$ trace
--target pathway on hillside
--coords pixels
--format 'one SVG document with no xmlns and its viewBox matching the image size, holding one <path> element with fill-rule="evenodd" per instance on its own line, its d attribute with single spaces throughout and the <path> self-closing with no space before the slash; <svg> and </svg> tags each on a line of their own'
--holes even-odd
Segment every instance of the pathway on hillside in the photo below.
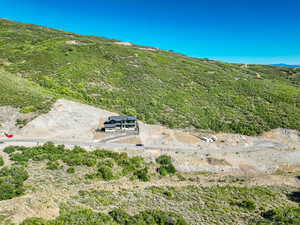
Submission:
<svg viewBox="0 0 300 225">
<path fill-rule="evenodd" d="M 64 140 L 40 139 L 9 139 L 5 140 L 1 140 L 5 143 L 12 145 L 17 145 L 21 143 L 41 144 L 47 142 L 52 142 L 56 144 L 72 145 L 77 146 L 85 147 L 106 149 L 119 150 L 158 150 L 163 152 L 166 151 L 176 152 L 191 153 L 211 154 L 212 153 L 229 153 L 246 152 L 250 152 L 257 151 L 265 149 L 285 149 L 288 147 L 285 145 L 270 141 L 258 141 L 249 147 L 234 147 L 222 149 L 209 148 L 204 150 L 202 149 L 188 147 L 186 148 L 173 147 L 161 146 L 137 146 L 134 144 L 120 144 L 110 143 L 95 141 L 86 141 Z"/>
</svg>

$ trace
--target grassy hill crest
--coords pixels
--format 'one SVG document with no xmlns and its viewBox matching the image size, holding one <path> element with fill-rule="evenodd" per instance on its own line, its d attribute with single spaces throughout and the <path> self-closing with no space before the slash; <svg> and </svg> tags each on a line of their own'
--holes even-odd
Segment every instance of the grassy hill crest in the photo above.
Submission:
<svg viewBox="0 0 300 225">
<path fill-rule="evenodd" d="M 280 127 L 300 130 L 300 69 L 257 65 L 251 65 L 247 66 L 203 59 L 192 58 L 172 52 L 133 45 L 124 45 L 115 40 L 91 36 L 87 36 L 31 25 L 0 19 L 0 75 L 2 90 L 0 97 L 0 105 L 10 105 L 42 112 L 47 111 L 54 100 L 62 97 L 76 100 L 81 102 L 121 113 L 137 115 L 140 119 L 150 123 L 160 123 L 171 127 L 207 129 L 217 131 L 232 132 L 250 135 L 256 135 L 268 130 Z M 21 100 L 24 96 L 24 91 L 28 94 L 25 102 Z M 18 89 L 13 88 L 18 85 Z"/>
</svg>

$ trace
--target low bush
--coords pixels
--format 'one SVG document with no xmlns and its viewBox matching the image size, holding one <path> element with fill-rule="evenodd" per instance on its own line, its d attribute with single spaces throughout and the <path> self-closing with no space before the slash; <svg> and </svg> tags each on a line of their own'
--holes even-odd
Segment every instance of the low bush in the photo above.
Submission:
<svg viewBox="0 0 300 225">
<path fill-rule="evenodd" d="M 10 154 L 14 152 L 15 150 L 16 152 L 16 146 L 9 146 L 7 147 L 3 150 L 3 151 L 8 154 Z"/>
<path fill-rule="evenodd" d="M 99 174 L 97 173 L 88 173 L 90 174 L 86 174 L 85 177 L 86 179 L 90 179 L 91 180 L 99 178 Z"/>
<path fill-rule="evenodd" d="M 187 225 L 186 221 L 180 216 L 178 214 L 171 212 L 166 212 L 158 210 L 152 210 L 141 212 L 140 213 L 133 216 L 131 216 L 127 213 L 125 211 L 118 209 L 112 210 L 109 214 L 118 224 L 123 225 Z"/>
<path fill-rule="evenodd" d="M 25 169 L 21 167 L 15 167 L 7 168 L 9 167 L 5 167 L 0 170 L 0 200 L 6 200 L 20 195 L 24 193 L 25 189 L 24 190 L 23 182 L 28 179 L 29 176 Z"/>
<path fill-rule="evenodd" d="M 33 217 L 34 218 L 29 218 L 24 220 L 21 224 L 22 225 L 46 225 L 48 224 L 46 220 L 45 219 Z"/>
<path fill-rule="evenodd" d="M 114 178 L 112 170 L 112 168 L 104 165 L 103 165 L 99 167 L 98 166 L 98 170 L 97 174 L 100 175 L 98 176 L 104 180 L 109 181 L 107 180 L 112 180 Z"/>
<path fill-rule="evenodd" d="M 97 150 L 92 152 L 88 152 L 80 147 L 74 147 L 72 150 L 66 149 L 64 145 L 54 145 L 51 141 L 41 146 L 30 147 L 14 146 L 7 147 L 4 151 L 9 155 L 11 160 L 15 162 L 15 164 L 26 166 L 31 160 L 36 161 L 41 161 L 48 160 L 47 169 L 55 170 L 63 166 L 58 163 L 58 159 L 69 166 L 67 167 L 84 166 L 96 168 L 97 172 L 85 175 L 85 177 L 89 179 L 95 179 L 97 178 L 107 180 L 115 179 L 123 176 L 132 175 L 136 176 L 140 180 L 146 181 L 150 179 L 150 175 L 148 175 L 148 165 L 145 163 L 144 158 L 136 156 L 134 157 L 130 157 L 125 153 L 121 153 L 104 150 Z M 118 171 L 114 177 L 113 173 L 113 169 Z M 72 169 L 66 172 L 72 173 Z"/>
<path fill-rule="evenodd" d="M 59 224 L 68 225 L 75 225 L 73 224 L 82 225 L 132 225 L 187 225 L 186 221 L 179 215 L 175 213 L 171 212 L 166 212 L 157 210 L 140 212 L 140 213 L 133 216 L 130 215 L 126 212 L 120 209 L 116 209 L 110 212 L 109 211 L 109 215 L 104 214 L 95 212 L 89 209 L 76 208 L 69 210 L 61 210 L 61 215 L 53 220 L 46 220 L 38 218 L 29 218 L 23 221 L 20 225 L 61 225 Z"/>
<path fill-rule="evenodd" d="M 110 216 L 100 213 L 93 212 L 92 210 L 86 209 L 73 209 L 75 210 L 66 211 L 62 211 L 60 216 L 53 220 L 49 220 L 49 221 L 37 218 L 29 218 L 23 221 L 20 225 L 72 225 L 76 224 L 79 225 L 99 225 L 103 224 L 108 225 L 117 225 Z"/>
<path fill-rule="evenodd" d="M 153 194 L 158 194 L 162 195 L 168 199 L 171 199 L 173 196 L 173 191 L 172 193 L 171 188 L 167 188 L 161 187 L 152 186 L 148 188 Z"/>
<path fill-rule="evenodd" d="M 111 159 L 106 159 L 108 160 L 101 161 L 98 163 L 98 167 L 102 165 L 109 166 L 107 167 L 113 168 L 114 166 L 114 161 Z"/>
<path fill-rule="evenodd" d="M 160 164 L 161 165 L 157 170 L 158 173 L 163 176 L 166 176 L 170 174 L 174 174 L 176 173 L 176 169 L 172 163 L 172 160 L 170 156 L 164 155 L 162 155 L 156 159 L 156 162 Z"/>
<path fill-rule="evenodd" d="M 4 166 L 4 160 L 2 156 L 0 156 L 0 166 Z"/>
<path fill-rule="evenodd" d="M 150 177 L 148 173 L 148 168 L 143 168 L 143 169 L 135 171 L 134 174 L 139 180 L 146 182 L 150 180 Z"/>
<path fill-rule="evenodd" d="M 47 163 L 47 167 L 46 168 L 50 170 L 55 170 L 60 169 L 61 166 L 60 165 L 57 161 L 52 162 L 54 161 L 50 161 Z"/>
<path fill-rule="evenodd" d="M 116 209 L 110 212 L 109 213 L 109 214 L 113 219 L 115 221 L 119 224 L 129 224 L 133 221 L 131 221 L 131 217 L 128 213 L 121 209 Z"/>
<path fill-rule="evenodd" d="M 16 119 L 15 127 L 16 126 L 21 129 L 22 128 L 28 123 L 28 119 L 21 119 L 20 118 Z"/>
<path fill-rule="evenodd" d="M 250 200 L 245 200 L 238 202 L 234 203 L 234 205 L 238 205 L 236 206 L 243 208 L 250 210 L 255 210 L 256 208 L 255 202 Z"/>
<path fill-rule="evenodd" d="M 67 173 L 73 174 L 74 172 L 75 174 L 75 168 L 73 167 L 71 167 L 67 169 Z"/>
<path fill-rule="evenodd" d="M 166 155 L 163 155 L 159 156 L 156 160 L 157 163 L 163 165 L 167 165 L 172 164 L 172 160 L 170 156 Z"/>
<path fill-rule="evenodd" d="M 300 223 L 300 207 L 286 207 L 288 208 L 283 208 L 273 209 L 265 212 L 261 215 L 264 219 L 254 222 L 253 225 L 299 225 Z"/>
</svg>

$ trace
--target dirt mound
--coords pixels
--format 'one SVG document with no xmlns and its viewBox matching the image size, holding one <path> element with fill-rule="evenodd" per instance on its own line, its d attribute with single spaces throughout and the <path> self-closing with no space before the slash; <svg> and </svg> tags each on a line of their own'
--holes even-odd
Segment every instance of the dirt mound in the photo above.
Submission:
<svg viewBox="0 0 300 225">
<path fill-rule="evenodd" d="M 132 46 L 133 44 L 129 42 L 114 42 L 114 44 L 126 46 Z"/>
<path fill-rule="evenodd" d="M 115 114 L 111 112 L 103 110 L 90 106 L 62 99 L 57 101 L 54 105 L 53 109 L 48 113 L 40 116 L 29 123 L 21 130 L 20 135 L 24 137 L 38 138 L 51 139 L 49 138 L 60 139 L 93 140 L 94 134 L 99 125 L 99 120 Z"/>
<path fill-rule="evenodd" d="M 287 129 L 278 128 L 268 132 L 265 133 L 261 136 L 265 138 L 277 140 L 283 142 L 287 142 L 287 143 L 292 141 L 295 142 L 299 142 L 300 144 L 300 131 Z"/>
<path fill-rule="evenodd" d="M 230 162 L 229 164 L 225 159 L 218 159 L 209 157 L 208 159 L 207 157 L 207 160 L 208 164 L 212 165 L 227 166 L 231 166 Z"/>
<path fill-rule="evenodd" d="M 15 133 L 18 132 L 19 128 L 19 127 L 23 126 L 24 122 L 25 124 L 27 120 L 31 120 L 35 115 L 34 113 L 23 114 L 19 112 L 19 110 L 10 106 L 3 106 L 1 107 L 0 108 L 0 131 L 11 133 Z M 18 123 L 19 120 L 19 125 Z"/>
</svg>

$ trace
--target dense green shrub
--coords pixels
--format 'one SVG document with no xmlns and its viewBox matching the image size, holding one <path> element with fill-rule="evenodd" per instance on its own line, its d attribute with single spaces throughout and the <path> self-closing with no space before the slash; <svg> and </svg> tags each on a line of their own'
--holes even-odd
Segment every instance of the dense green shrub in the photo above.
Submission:
<svg viewBox="0 0 300 225">
<path fill-rule="evenodd" d="M 2 156 L 0 156 L 0 167 L 3 166 L 4 166 L 4 160 Z"/>
<path fill-rule="evenodd" d="M 116 209 L 112 211 L 107 215 L 101 213 L 97 213 L 89 209 L 76 208 L 71 210 L 62 210 L 60 216 L 53 220 L 45 220 L 38 218 L 29 218 L 23 221 L 20 225 L 75 225 L 73 224 L 80 225 L 130 225 L 187 225 L 184 219 L 179 215 L 175 213 L 171 212 L 166 212 L 157 210 L 140 212 L 139 214 L 132 216 L 120 209 Z"/>
<path fill-rule="evenodd" d="M 32 217 L 34 218 L 29 218 L 24 220 L 21 224 L 22 225 L 47 225 L 48 223 L 45 219 L 39 218 L 38 218 Z"/>
<path fill-rule="evenodd" d="M 112 218 L 104 214 L 92 212 L 94 211 L 87 209 L 75 209 L 71 211 L 62 211 L 60 216 L 53 220 L 49 220 L 49 221 L 41 219 L 35 218 L 29 218 L 22 222 L 20 225 L 76 225 L 105 225 L 119 225 L 115 222 L 114 222 Z"/>
<path fill-rule="evenodd" d="M 161 187 L 152 186 L 148 188 L 151 192 L 156 194 L 160 194 L 167 198 L 167 199 L 171 199 L 173 196 L 173 189 L 171 192 L 171 188 L 167 188 Z"/>
<path fill-rule="evenodd" d="M 132 221 L 131 222 L 131 217 L 128 213 L 121 209 L 114 209 L 113 211 L 109 212 L 109 214 L 113 219 L 115 221 L 119 224 L 126 225 L 131 223 Z"/>
<path fill-rule="evenodd" d="M 23 182 L 29 178 L 28 174 L 24 168 L 20 167 L 13 167 L 7 168 L 9 167 L 5 167 L 0 170 L 0 200 L 6 200 L 20 195 L 24 193 L 25 190 L 23 186 Z"/>
<path fill-rule="evenodd" d="M 281 208 L 270 210 L 266 212 L 262 213 L 263 220 L 260 220 L 252 224 L 255 225 L 299 225 L 300 223 L 300 207 L 288 207 L 286 208 Z"/>
<path fill-rule="evenodd" d="M 176 173 L 176 169 L 172 163 L 172 160 L 170 156 L 166 155 L 160 155 L 155 161 L 161 165 L 157 170 L 160 175 L 165 176 L 170 174 L 174 174 Z"/>
<path fill-rule="evenodd" d="M 169 164 L 167 165 L 162 165 L 158 168 L 158 172 L 162 175 L 164 176 L 170 174 L 175 174 L 176 172 L 176 170 L 174 166 L 172 165 L 174 164 Z"/>
<path fill-rule="evenodd" d="M 137 156 L 129 158 L 121 158 L 117 161 L 118 165 L 122 166 L 123 167 L 122 174 L 125 175 L 126 175 L 137 170 L 141 169 L 144 164 L 144 158 Z"/>
<path fill-rule="evenodd" d="M 67 169 L 67 173 L 73 174 L 74 172 L 75 174 L 75 168 L 73 167 L 71 167 Z"/>
<path fill-rule="evenodd" d="M 59 162 L 55 161 L 50 161 L 47 163 L 47 167 L 46 168 L 50 170 L 55 170 L 60 169 L 61 166 L 60 166 Z"/>
<path fill-rule="evenodd" d="M 85 175 L 85 178 L 88 179 L 92 180 L 95 179 L 99 178 L 99 174 L 97 173 L 89 173 Z"/>
<path fill-rule="evenodd" d="M 159 156 L 156 160 L 156 162 L 162 165 L 167 165 L 172 163 L 172 160 L 170 156 L 166 155 L 163 155 Z"/>
<path fill-rule="evenodd" d="M 158 210 L 147 211 L 141 212 L 140 213 L 133 216 L 131 216 L 127 213 L 125 211 L 118 209 L 112 210 L 109 214 L 118 224 L 123 225 L 187 225 L 187 224 L 183 218 L 175 213 L 170 212 L 166 212 Z"/>
<path fill-rule="evenodd" d="M 113 168 L 114 166 L 114 160 L 110 159 L 108 159 L 106 160 L 101 161 L 98 163 L 98 167 L 102 165 L 109 166 L 107 167 Z"/>
<path fill-rule="evenodd" d="M 16 146 L 9 146 L 5 147 L 5 149 L 3 151 L 8 154 L 10 154 L 14 152 L 15 150 L 16 152 Z"/>
<path fill-rule="evenodd" d="M 140 180 L 146 182 L 150 180 L 150 177 L 148 173 L 148 168 L 145 168 L 138 170 L 134 172 L 134 175 Z"/>
<path fill-rule="evenodd" d="M 112 168 L 104 165 L 102 165 L 98 167 L 98 169 L 97 173 L 101 179 L 102 178 L 104 180 L 109 181 L 107 180 L 112 180 L 114 178 Z"/>
<path fill-rule="evenodd" d="M 248 200 L 244 200 L 239 202 L 233 203 L 238 206 L 249 210 L 253 210 L 256 209 L 256 206 L 254 201 Z"/>
</svg>

